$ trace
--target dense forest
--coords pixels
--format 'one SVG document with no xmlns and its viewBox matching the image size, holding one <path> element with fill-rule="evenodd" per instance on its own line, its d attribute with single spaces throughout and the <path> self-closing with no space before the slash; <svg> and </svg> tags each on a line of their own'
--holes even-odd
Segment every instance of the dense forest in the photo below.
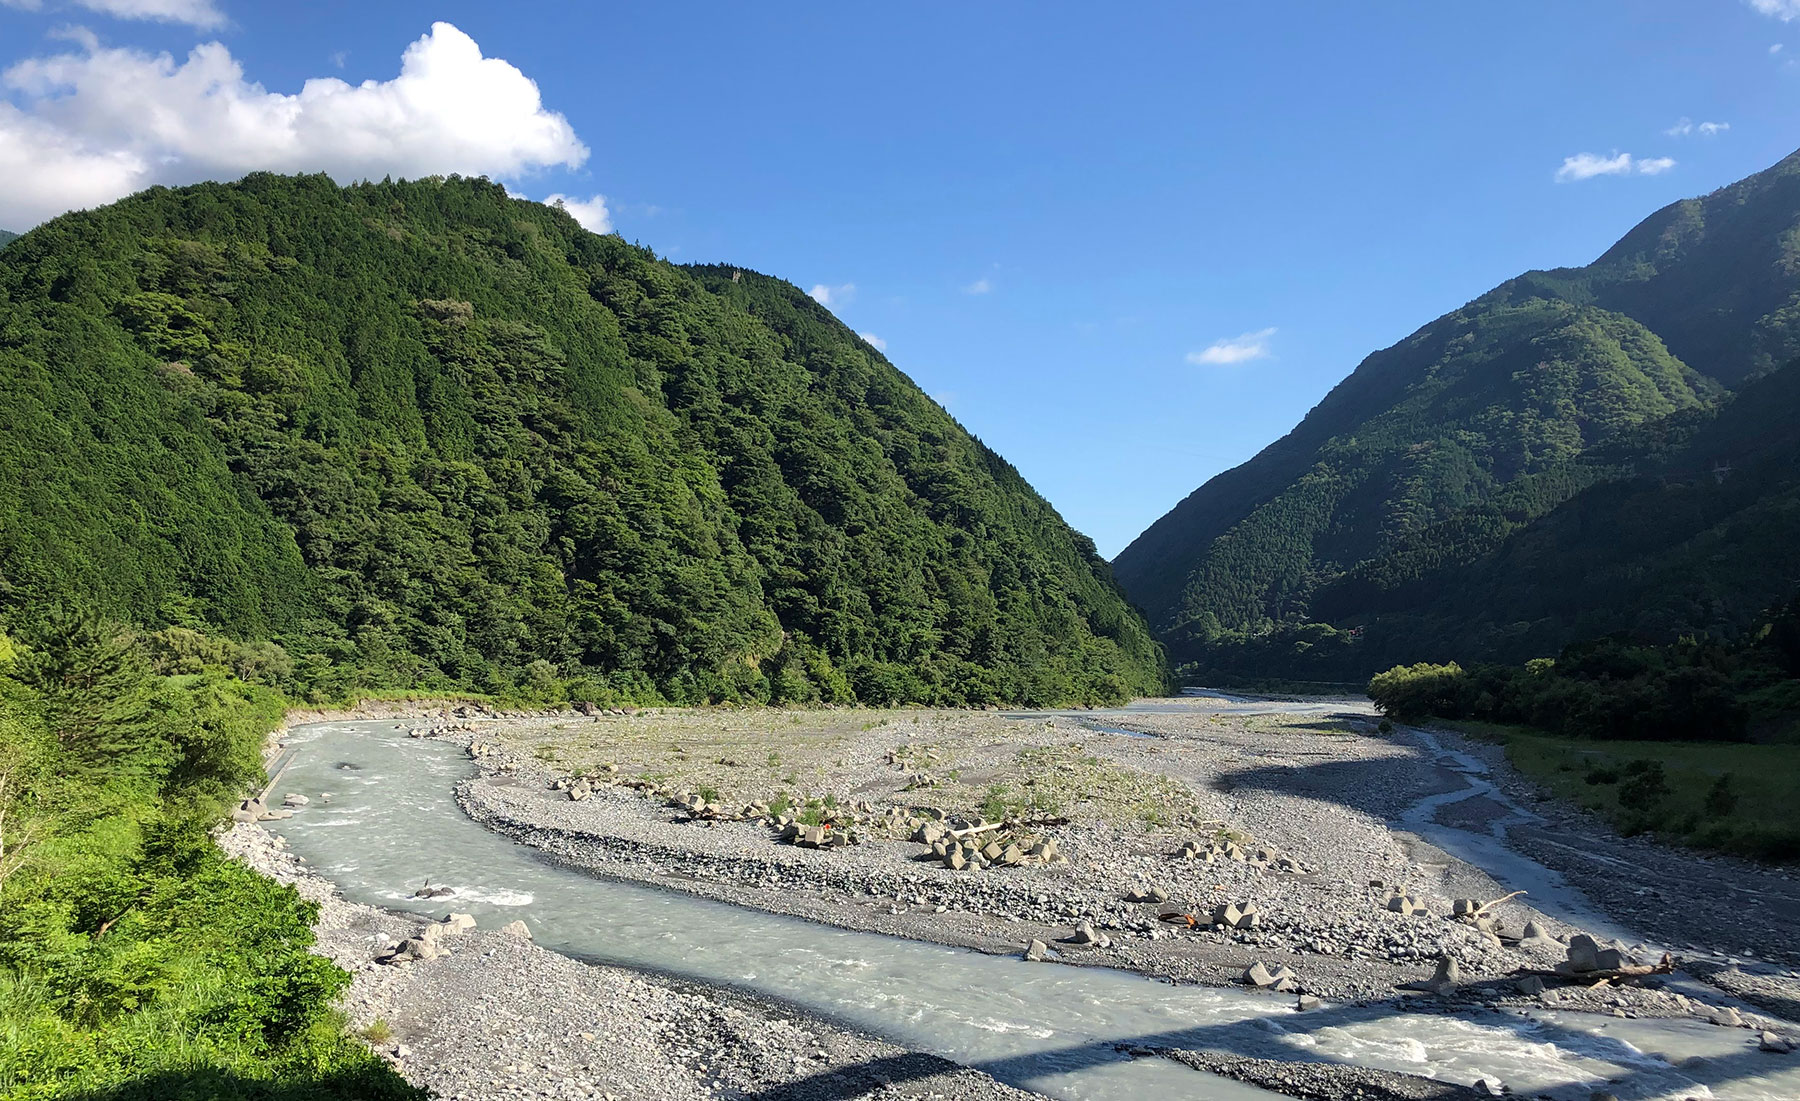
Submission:
<svg viewBox="0 0 1800 1101">
<path fill-rule="evenodd" d="M 1566 643 L 1626 629 L 1654 643 L 1701 631 L 1729 637 L 1800 585 L 1800 502 L 1792 476 L 1800 445 L 1800 369 L 1780 369 L 1800 356 L 1800 153 L 1732 187 L 1658 211 L 1587 268 L 1528 273 L 1367 359 L 1290 433 L 1246 464 L 1212 479 L 1144 533 L 1114 563 L 1119 577 L 1188 675 L 1209 681 L 1270 677 L 1355 682 L 1390 664 L 1445 659 L 1518 661 L 1555 652 Z"/>
<path fill-rule="evenodd" d="M 745 270 L 677 266 L 480 179 L 336 186 L 326 178 L 256 175 L 235 184 L 152 190 L 101 210 L 64 216 L 14 241 L 0 262 L 0 594 L 9 622 L 29 625 L 59 605 L 152 630 L 183 628 L 242 645 L 258 676 L 296 698 L 337 698 L 381 686 L 607 702 L 1105 703 L 1162 687 L 1161 654 L 1088 540 L 870 346 L 792 285 Z"/>
</svg>

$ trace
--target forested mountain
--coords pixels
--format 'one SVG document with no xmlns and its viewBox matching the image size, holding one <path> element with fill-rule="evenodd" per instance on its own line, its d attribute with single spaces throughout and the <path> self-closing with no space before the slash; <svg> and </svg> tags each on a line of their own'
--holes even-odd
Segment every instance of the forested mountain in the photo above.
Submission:
<svg viewBox="0 0 1800 1101">
<path fill-rule="evenodd" d="M 0 247 L 3 247 L 11 241 L 17 238 L 18 234 L 10 231 L 0 230 Z"/>
<path fill-rule="evenodd" d="M 1655 635 L 1741 627 L 1800 578 L 1786 556 L 1765 553 L 1800 532 L 1782 506 L 1781 448 L 1790 445 L 1800 402 L 1780 365 L 1800 356 L 1800 153 L 1742 183 L 1657 211 L 1590 266 L 1522 275 L 1367 359 L 1290 433 L 1245 464 L 1210 480 L 1139 537 L 1113 564 L 1120 580 L 1180 661 L 1204 670 L 1357 679 L 1398 660 L 1518 658 L 1556 649 L 1581 633 L 1635 628 Z"/>
<path fill-rule="evenodd" d="M 878 353 L 794 286 L 744 270 L 678 267 L 483 180 L 457 179 L 337 187 L 326 178 L 254 175 L 237 184 L 157 190 L 39 227 L 0 258 L 0 603 L 19 621 L 60 603 L 136 624 L 234 639 L 262 679 L 292 692 L 340 696 L 361 686 L 470 689 L 595 699 L 983 702 L 1109 700 L 1160 687 L 1160 654 L 1092 548 L 1009 465 L 973 438 Z"/>
</svg>

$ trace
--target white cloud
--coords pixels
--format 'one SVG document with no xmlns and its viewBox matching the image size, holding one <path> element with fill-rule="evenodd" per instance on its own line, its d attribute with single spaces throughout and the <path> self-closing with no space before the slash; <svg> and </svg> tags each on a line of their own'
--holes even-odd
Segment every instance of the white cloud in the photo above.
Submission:
<svg viewBox="0 0 1800 1101">
<path fill-rule="evenodd" d="M 1588 152 L 1566 158 L 1555 176 L 1558 182 L 1586 179 L 1601 175 L 1628 174 L 1632 168 L 1632 159 L 1629 154 L 1621 153 L 1608 158 Z"/>
<path fill-rule="evenodd" d="M 887 342 L 875 334 L 867 332 L 859 332 L 858 336 L 879 351 L 885 352 L 887 348 Z"/>
<path fill-rule="evenodd" d="M 1689 118 L 1683 117 L 1672 127 L 1665 131 L 1666 136 L 1681 137 L 1696 133 L 1704 137 L 1711 137 L 1730 129 L 1730 124 L 1725 122 L 1703 122 L 1696 124 Z"/>
<path fill-rule="evenodd" d="M 558 206 L 567 212 L 584 228 L 594 233 L 605 234 L 613 231 L 605 195 L 596 194 L 584 200 L 557 193 L 546 197 L 543 202 L 547 205 Z"/>
<path fill-rule="evenodd" d="M 1659 175 L 1675 167 L 1677 162 L 1670 157 L 1636 158 L 1627 153 L 1616 153 L 1608 157 L 1586 152 L 1566 158 L 1554 176 L 1558 183 L 1584 180 L 1603 175 L 1625 175 L 1635 173 L 1647 175 Z"/>
<path fill-rule="evenodd" d="M 1230 365 L 1270 357 L 1269 341 L 1279 330 L 1271 327 L 1261 330 L 1242 334 L 1234 338 L 1218 340 L 1201 351 L 1190 353 L 1185 357 L 1188 363 L 1198 365 Z"/>
<path fill-rule="evenodd" d="M 1784 44 L 1780 43 L 1774 43 L 1769 47 L 1768 52 L 1771 55 L 1779 54 L 1784 48 Z"/>
<path fill-rule="evenodd" d="M 212 0 L 72 0 L 77 6 L 117 18 L 131 20 L 145 20 L 185 24 L 204 30 L 216 29 L 225 25 L 227 19 Z M 0 0 L 2 5 L 28 11 L 39 11 L 43 7 L 41 0 Z"/>
<path fill-rule="evenodd" d="M 254 170 L 327 172 L 339 180 L 456 173 L 513 177 L 551 165 L 579 166 L 589 154 L 564 116 L 545 109 L 535 83 L 505 60 L 484 57 L 475 41 L 451 24 L 440 22 L 405 50 L 397 78 L 352 85 L 336 78 L 310 78 L 297 94 L 272 93 L 245 78 L 241 66 L 221 43 L 201 44 L 180 64 L 169 55 L 100 47 L 91 35 L 75 36 L 84 52 L 28 59 L 0 74 L 18 104 L 0 115 L 0 224 L 22 228 L 65 210 L 109 201 L 150 184 L 232 177 Z"/>
<path fill-rule="evenodd" d="M 962 287 L 963 292 L 970 295 L 984 295 L 990 293 L 992 289 L 992 284 L 988 278 L 984 277 Z"/>
<path fill-rule="evenodd" d="M 1800 0 L 1748 0 L 1749 5 L 1759 13 L 1786 22 L 1800 19 Z"/>
<path fill-rule="evenodd" d="M 835 306 L 841 307 L 849 304 L 855 297 L 856 288 L 854 283 L 847 283 L 830 287 L 824 284 L 815 284 L 808 294 L 822 305 L 829 308 Z"/>
</svg>

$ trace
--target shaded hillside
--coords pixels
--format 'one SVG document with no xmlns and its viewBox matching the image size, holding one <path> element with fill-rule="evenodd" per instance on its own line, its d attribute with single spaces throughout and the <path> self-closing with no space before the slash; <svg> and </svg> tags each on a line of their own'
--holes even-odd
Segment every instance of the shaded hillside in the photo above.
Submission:
<svg viewBox="0 0 1800 1101">
<path fill-rule="evenodd" d="M 323 177 L 253 176 L 238 184 L 157 190 L 39 227 L 0 260 L 0 520 L 0 597 L 15 608 L 69 601 L 148 626 L 183 625 L 280 644 L 295 687 L 335 693 L 363 684 L 535 691 L 597 698 L 977 702 L 1112 699 L 1160 686 L 1160 656 L 1088 541 L 866 343 L 791 285 L 752 273 L 676 267 L 481 180 L 335 186 Z"/>
<path fill-rule="evenodd" d="M 0 230 L 0 247 L 4 247 L 11 241 L 17 239 L 18 234 L 10 231 Z"/>
<path fill-rule="evenodd" d="M 1590 487 L 1628 477 L 1665 457 L 1728 391 L 1800 353 L 1800 160 L 1800 153 L 1737 185 L 1659 210 L 1588 268 L 1535 272 L 1514 280 L 1366 360 L 1288 435 L 1245 464 L 1209 481 L 1134 541 L 1114 563 L 1118 576 L 1179 661 L 1217 660 L 1219 650 L 1322 621 L 1341 627 L 1367 625 L 1387 607 L 1377 594 L 1447 582 L 1443 573 L 1484 559 L 1514 533 Z M 1762 608 L 1723 579 L 1739 621 Z M 1486 611 L 1509 623 L 1527 612 L 1504 604 Z M 1448 624 L 1413 623 L 1433 640 L 1448 637 Z M 1380 667 L 1353 663 L 1353 677 Z"/>
</svg>

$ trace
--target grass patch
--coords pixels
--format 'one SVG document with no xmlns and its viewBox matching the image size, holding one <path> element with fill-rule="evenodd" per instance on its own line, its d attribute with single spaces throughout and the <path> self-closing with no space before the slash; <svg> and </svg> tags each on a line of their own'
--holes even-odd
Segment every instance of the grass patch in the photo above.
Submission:
<svg viewBox="0 0 1800 1101">
<path fill-rule="evenodd" d="M 1789 862 L 1800 860 L 1800 755 L 1792 746 L 1733 743 L 1677 743 L 1657 741 L 1593 741 L 1508 730 L 1503 737 L 1511 763 L 1557 796 L 1600 813 L 1625 834 L 1649 831 L 1687 844 L 1760 859 Z"/>
</svg>

